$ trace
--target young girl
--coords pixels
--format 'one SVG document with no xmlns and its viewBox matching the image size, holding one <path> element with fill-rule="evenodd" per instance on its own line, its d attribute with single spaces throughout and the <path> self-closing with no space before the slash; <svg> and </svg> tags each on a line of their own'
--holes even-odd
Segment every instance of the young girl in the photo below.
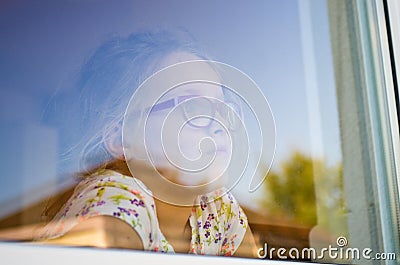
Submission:
<svg viewBox="0 0 400 265">
<path fill-rule="evenodd" d="M 146 152 L 151 155 L 151 163 L 167 181 L 184 186 L 206 186 L 214 181 L 215 175 L 221 175 L 230 157 L 232 143 L 226 130 L 234 130 L 236 125 L 232 116 L 221 108 L 220 104 L 228 101 L 222 87 L 211 84 L 201 83 L 178 86 L 161 96 L 156 103 L 147 100 L 144 95 L 140 99 L 142 108 L 134 109 L 142 118 L 146 112 L 146 131 L 142 137 L 135 136 L 136 123 L 131 122 L 122 129 L 125 110 L 134 91 L 145 80 L 158 71 L 168 66 L 207 59 L 194 48 L 192 40 L 182 35 L 178 37 L 164 31 L 136 33 L 125 38 L 114 38 L 104 44 L 92 55 L 84 66 L 79 82 L 80 97 L 72 109 L 79 109 L 79 124 L 80 139 L 69 151 L 69 157 L 77 158 L 86 173 L 83 179 L 76 187 L 73 193 L 42 232 L 38 240 L 48 243 L 84 246 L 127 248 L 164 252 L 174 252 L 213 255 L 223 255 L 254 256 L 255 247 L 245 214 L 233 196 L 225 188 L 205 189 L 205 194 L 195 196 L 191 207 L 184 206 L 161 199 L 148 187 L 153 186 L 152 172 L 145 163 L 130 164 L 124 152 L 128 144 L 123 144 L 122 135 L 131 139 L 125 143 L 146 143 Z M 194 147 L 205 138 L 211 139 L 215 145 L 210 152 L 214 162 L 204 170 L 193 172 L 187 169 L 184 173 L 168 165 L 174 158 L 174 150 L 186 158 L 195 160 L 200 151 Z M 216 74 L 215 70 L 205 62 L 201 66 L 212 74 Z M 178 136 L 171 130 L 177 124 L 183 124 Z M 195 116 L 201 111 L 206 111 L 206 116 Z M 99 225 L 104 229 L 96 229 Z M 220 123 L 216 118 L 225 122 Z"/>
</svg>

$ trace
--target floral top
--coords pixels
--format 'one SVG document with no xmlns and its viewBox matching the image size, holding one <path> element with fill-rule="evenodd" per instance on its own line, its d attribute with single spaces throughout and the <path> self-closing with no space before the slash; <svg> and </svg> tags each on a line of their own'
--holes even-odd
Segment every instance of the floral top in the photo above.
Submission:
<svg viewBox="0 0 400 265">
<path fill-rule="evenodd" d="M 142 241 L 145 250 L 165 252 L 174 252 L 173 248 L 165 238 L 159 227 L 154 200 L 149 190 L 143 191 L 144 184 L 137 179 L 123 175 L 111 170 L 102 170 L 79 183 L 71 197 L 54 218 L 45 228 L 39 239 L 50 239 L 62 236 L 80 222 L 92 217 L 102 215 L 108 215 L 116 217 L 126 222 L 135 229 Z M 189 217 L 189 221 L 192 231 L 190 247 L 190 253 L 206 255 L 221 255 L 230 256 L 236 251 L 242 241 L 248 225 L 247 218 L 240 206 L 230 193 L 224 189 L 220 189 L 197 198 Z"/>
</svg>

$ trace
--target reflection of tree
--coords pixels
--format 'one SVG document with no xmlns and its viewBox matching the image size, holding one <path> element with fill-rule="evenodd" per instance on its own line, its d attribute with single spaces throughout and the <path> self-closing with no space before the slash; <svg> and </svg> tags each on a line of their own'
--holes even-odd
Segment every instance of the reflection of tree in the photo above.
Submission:
<svg viewBox="0 0 400 265">
<path fill-rule="evenodd" d="M 280 164 L 280 170 L 276 172 L 269 172 L 263 187 L 266 191 L 266 195 L 261 202 L 263 208 L 267 209 L 268 213 L 279 217 L 283 217 L 291 219 L 302 225 L 312 226 L 317 223 L 317 204 L 318 206 L 318 222 L 319 226 L 324 227 L 334 233 L 340 233 L 344 232 L 345 223 L 341 216 L 343 216 L 344 204 L 342 181 L 343 178 L 341 165 L 329 167 L 323 159 L 313 159 L 299 152 L 293 152 L 290 158 Z"/>
</svg>

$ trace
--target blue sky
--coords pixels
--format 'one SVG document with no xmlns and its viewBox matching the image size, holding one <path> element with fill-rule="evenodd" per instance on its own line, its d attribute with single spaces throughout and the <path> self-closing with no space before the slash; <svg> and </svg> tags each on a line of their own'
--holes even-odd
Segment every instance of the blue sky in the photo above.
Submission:
<svg viewBox="0 0 400 265">
<path fill-rule="evenodd" d="M 41 118 L 51 96 L 59 90 L 70 89 L 71 81 L 78 72 L 81 64 L 100 43 L 113 35 L 125 35 L 141 29 L 155 27 L 183 27 L 192 33 L 213 59 L 229 64 L 245 72 L 260 86 L 269 102 L 276 121 L 276 158 L 273 164 L 274 168 L 294 150 L 325 157 L 329 163 L 334 164 L 341 160 L 337 112 L 326 6 L 324 1 L 301 1 L 311 3 L 312 22 L 307 29 L 301 16 L 298 0 L 266 1 L 237 1 L 227 5 L 227 1 L 102 1 L 84 0 L 46 1 L 7 1 L 0 5 L 0 90 L 1 110 L 0 114 L 2 138 L 2 182 L 0 203 L 32 189 L 39 189 L 48 183 L 62 183 L 55 176 L 57 171 L 54 165 L 57 159 L 59 135 L 56 128 L 48 128 L 41 123 Z M 311 101 L 308 87 L 311 81 L 306 76 L 311 76 L 317 88 L 318 95 Z M 315 134 L 309 124 L 319 124 L 319 140 L 313 143 Z M 314 109 L 315 98 L 319 101 L 319 115 L 309 115 Z M 310 57 L 303 45 L 311 45 L 314 58 Z M 309 119 L 320 118 L 318 123 Z M 316 72 L 308 74 L 314 67 Z M 252 200 L 245 202 L 251 204 Z"/>
</svg>

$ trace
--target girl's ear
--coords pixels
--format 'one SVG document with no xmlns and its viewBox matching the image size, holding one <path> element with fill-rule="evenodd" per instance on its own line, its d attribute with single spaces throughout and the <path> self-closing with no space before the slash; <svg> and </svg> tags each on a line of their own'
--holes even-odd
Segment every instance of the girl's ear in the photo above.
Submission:
<svg viewBox="0 0 400 265">
<path fill-rule="evenodd" d="M 103 142 L 105 147 L 109 154 L 110 154 L 116 159 L 122 159 L 124 158 L 122 142 L 122 127 L 120 123 L 117 123 L 112 129 L 108 131 L 103 134 Z"/>
</svg>

